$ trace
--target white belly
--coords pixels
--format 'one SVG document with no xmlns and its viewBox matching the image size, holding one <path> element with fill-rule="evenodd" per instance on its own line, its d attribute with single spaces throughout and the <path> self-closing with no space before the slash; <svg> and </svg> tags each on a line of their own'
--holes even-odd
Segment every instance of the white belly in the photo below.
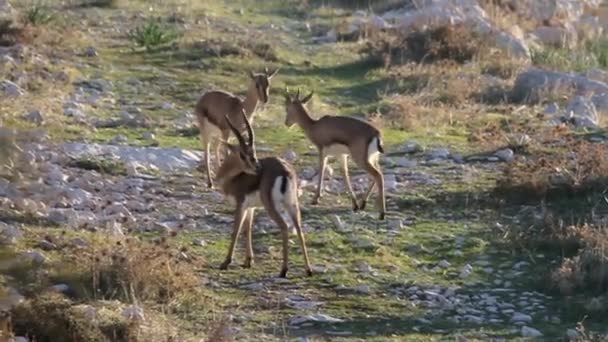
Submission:
<svg viewBox="0 0 608 342">
<path fill-rule="evenodd" d="M 327 146 L 323 149 L 326 156 L 340 156 L 346 154 L 350 154 L 350 150 L 349 150 L 348 146 L 341 144 L 335 144 Z"/>
</svg>

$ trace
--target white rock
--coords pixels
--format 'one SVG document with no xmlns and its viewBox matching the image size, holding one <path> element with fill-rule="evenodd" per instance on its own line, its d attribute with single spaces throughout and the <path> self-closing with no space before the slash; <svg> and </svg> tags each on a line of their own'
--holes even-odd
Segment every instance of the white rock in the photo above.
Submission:
<svg viewBox="0 0 608 342">
<path fill-rule="evenodd" d="M 146 168 L 156 168 L 163 172 L 168 172 L 189 171 L 194 169 L 200 164 L 203 153 L 199 151 L 193 151 L 175 148 L 144 147 L 126 146 L 74 143 L 66 143 L 61 146 L 61 150 L 70 155 L 75 159 L 86 158 L 98 159 L 107 156 L 114 156 L 124 163 L 136 162 Z"/>
<path fill-rule="evenodd" d="M 551 115 L 553 115 L 558 114 L 559 110 L 559 105 L 555 102 L 551 102 L 544 110 L 544 114 Z"/>
<path fill-rule="evenodd" d="M 444 259 L 445 260 L 441 260 L 438 264 L 438 266 L 445 269 L 445 268 L 449 268 L 451 265 L 448 261 Z"/>
<path fill-rule="evenodd" d="M 522 326 L 521 329 L 521 335 L 524 337 L 542 337 L 543 335 L 541 332 L 533 328 L 526 326 Z"/>
<path fill-rule="evenodd" d="M 40 111 L 36 110 L 34 110 L 24 115 L 24 119 L 35 124 L 40 125 L 44 122 L 44 119 Z"/>
<path fill-rule="evenodd" d="M 566 334 L 568 341 L 576 341 L 580 336 L 579 332 L 575 329 L 567 329 Z"/>
<path fill-rule="evenodd" d="M 507 162 L 509 162 L 513 160 L 514 158 L 514 151 L 509 148 L 505 148 L 507 149 L 503 149 L 496 151 L 495 155 L 501 160 Z"/>
<path fill-rule="evenodd" d="M 293 326 L 298 325 L 309 322 L 328 323 L 333 323 L 342 322 L 343 320 L 326 315 L 322 314 L 310 314 L 312 315 L 301 316 L 297 316 L 291 317 L 289 321 L 289 325 Z"/>
<path fill-rule="evenodd" d="M 20 87 L 16 84 L 8 80 L 0 80 L 0 95 L 3 95 L 7 97 L 17 97 L 21 96 L 25 94 L 25 91 Z"/>
<path fill-rule="evenodd" d="M 565 109 L 565 113 L 566 117 L 573 118 L 578 126 L 586 126 L 591 125 L 591 127 L 596 127 L 599 123 L 599 119 L 597 111 L 594 103 L 581 96 L 576 96 L 570 101 Z"/>
<path fill-rule="evenodd" d="M 24 252 L 22 255 L 28 260 L 36 264 L 41 264 L 45 262 L 46 261 L 46 257 L 41 253 L 36 251 L 30 251 Z"/>
<path fill-rule="evenodd" d="M 9 225 L 5 223 L 0 221 L 0 242 L 9 244 L 13 244 L 17 242 L 23 235 L 21 231 L 16 227 L 12 225 Z"/>
<path fill-rule="evenodd" d="M 512 317 L 511 320 L 511 322 L 516 322 L 531 323 L 532 321 L 532 317 L 529 315 L 517 312 L 515 312 Z"/>
<path fill-rule="evenodd" d="M 147 140 L 154 140 L 155 138 L 155 137 L 154 133 L 150 132 L 144 132 L 142 135 L 142 139 Z"/>
<path fill-rule="evenodd" d="M 297 155 L 295 151 L 291 150 L 285 152 L 280 156 L 287 161 L 291 162 L 295 162 L 296 158 L 297 160 Z"/>
<path fill-rule="evenodd" d="M 400 219 L 396 219 L 394 220 L 389 220 L 387 223 L 387 225 L 388 229 L 393 230 L 397 230 L 402 229 L 405 227 L 402 220 Z"/>
<path fill-rule="evenodd" d="M 449 149 L 445 148 L 439 148 L 431 150 L 428 153 L 428 157 L 431 159 L 446 159 L 450 156 L 450 152 Z"/>
<path fill-rule="evenodd" d="M 122 314 L 123 317 L 129 320 L 134 321 L 143 321 L 145 320 L 143 308 L 133 305 L 123 309 Z"/>
<path fill-rule="evenodd" d="M 402 157 L 394 159 L 394 161 L 396 166 L 408 168 L 415 167 L 417 164 L 417 162 L 407 158 Z"/>
<path fill-rule="evenodd" d="M 363 285 L 359 285 L 353 288 L 353 292 L 354 291 L 361 294 L 366 294 L 366 295 L 371 293 L 371 289 L 369 285 L 367 285 L 361 284 Z"/>
</svg>

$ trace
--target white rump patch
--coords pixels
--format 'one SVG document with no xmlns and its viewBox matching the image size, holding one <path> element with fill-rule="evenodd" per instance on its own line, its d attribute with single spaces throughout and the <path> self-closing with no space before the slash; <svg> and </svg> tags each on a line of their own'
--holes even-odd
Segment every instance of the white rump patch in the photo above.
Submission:
<svg viewBox="0 0 608 342">
<path fill-rule="evenodd" d="M 292 204 L 291 202 L 294 197 L 293 190 L 293 186 L 292 181 L 284 176 L 280 176 L 275 179 L 272 189 L 271 196 L 274 205 L 278 212 L 283 218 L 290 227 L 290 235 L 296 235 L 296 231 L 295 226 L 291 219 L 291 218 L 286 209 L 286 208 Z M 281 185 L 284 179 L 286 180 L 286 189 L 285 194 L 281 193 Z"/>
<path fill-rule="evenodd" d="M 367 158 L 369 163 L 373 165 L 375 165 L 378 161 L 380 155 L 380 151 L 378 149 L 378 138 L 374 137 L 370 142 L 368 146 L 367 153 Z"/>
</svg>

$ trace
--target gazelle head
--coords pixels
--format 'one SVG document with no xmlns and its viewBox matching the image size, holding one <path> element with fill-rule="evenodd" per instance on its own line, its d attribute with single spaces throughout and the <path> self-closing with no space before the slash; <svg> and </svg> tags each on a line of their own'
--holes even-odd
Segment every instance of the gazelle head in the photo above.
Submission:
<svg viewBox="0 0 608 342">
<path fill-rule="evenodd" d="M 300 94 L 300 90 L 298 89 L 296 94 L 294 98 L 291 97 L 287 88 L 285 90 L 286 110 L 286 114 L 285 123 L 286 126 L 290 127 L 296 123 L 296 119 L 299 113 L 305 110 L 303 106 L 306 103 L 313 97 L 314 91 L 311 91 L 311 93 L 302 99 L 299 98 Z"/>
<path fill-rule="evenodd" d="M 224 178 L 231 174 L 237 174 L 242 172 L 254 175 L 260 172 L 261 168 L 255 149 L 255 138 L 253 130 L 246 116 L 244 111 L 242 111 L 243 118 L 248 134 L 248 141 L 245 140 L 238 129 L 234 125 L 226 115 L 225 118 L 227 122 L 238 141 L 238 145 L 230 144 L 224 141 L 223 142 L 227 147 L 229 153 L 217 172 L 218 178 Z"/>
<path fill-rule="evenodd" d="M 250 70 L 249 75 L 255 85 L 256 90 L 258 99 L 263 103 L 267 103 L 268 101 L 270 84 L 270 80 L 276 75 L 279 70 L 277 67 L 273 72 L 269 72 L 268 68 L 266 67 L 263 73 L 257 74 L 252 73 Z"/>
</svg>

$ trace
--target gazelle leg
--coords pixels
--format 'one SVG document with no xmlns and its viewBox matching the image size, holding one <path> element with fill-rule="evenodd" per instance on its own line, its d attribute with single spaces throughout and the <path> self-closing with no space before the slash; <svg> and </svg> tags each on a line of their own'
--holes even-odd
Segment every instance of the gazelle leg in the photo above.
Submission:
<svg viewBox="0 0 608 342">
<path fill-rule="evenodd" d="M 366 206 L 367 201 L 373 190 L 376 184 L 375 181 L 375 179 L 370 177 L 370 182 L 368 190 L 367 190 L 362 198 L 359 208 L 360 210 L 364 210 Z"/>
<path fill-rule="evenodd" d="M 235 213 L 235 217 L 233 225 L 233 230 L 230 244 L 227 255 L 225 261 L 221 264 L 220 269 L 225 270 L 231 264 L 234 251 L 236 245 L 236 241 L 237 241 L 241 231 L 241 227 L 243 226 L 244 221 L 246 217 L 244 207 L 243 209 L 242 204 L 238 204 Z"/>
<path fill-rule="evenodd" d="M 343 176 L 348 190 L 351 197 L 351 200 L 354 212 L 358 211 L 360 209 L 357 203 L 357 199 L 352 187 L 351 181 L 349 176 L 348 167 L 348 155 L 344 153 L 341 157 L 341 163 Z"/>
<path fill-rule="evenodd" d="M 299 204 L 296 197 L 294 201 L 292 198 L 292 203 L 287 205 L 287 210 L 293 221 L 299 240 L 301 249 L 303 254 L 305 271 L 308 276 L 312 276 L 312 268 L 311 268 L 304 235 L 301 224 L 301 214 L 299 208 Z"/>
<path fill-rule="evenodd" d="M 312 204 L 315 205 L 319 203 L 319 200 L 322 195 L 324 177 L 325 173 L 325 170 L 327 162 L 327 158 L 324 152 L 321 148 L 319 151 L 319 175 L 318 173 L 319 178 L 317 186 L 317 190 L 313 199 Z"/>
<path fill-rule="evenodd" d="M 283 256 L 282 265 L 279 277 L 285 278 L 288 271 L 289 237 L 289 228 L 287 224 L 280 214 L 276 207 L 278 203 L 276 203 L 272 196 L 271 192 L 266 193 L 261 193 L 260 196 L 265 209 L 269 217 L 277 224 L 279 228 L 281 233 L 282 243 L 282 252 Z"/>
<path fill-rule="evenodd" d="M 244 224 L 245 233 L 246 239 L 246 254 L 245 261 L 243 265 L 244 268 L 250 268 L 254 262 L 254 256 L 252 242 L 252 230 L 255 208 L 251 208 L 245 212 L 246 218 Z"/>
<path fill-rule="evenodd" d="M 207 137 L 201 138 L 201 141 L 202 139 L 205 150 L 205 168 L 207 179 L 207 184 L 208 188 L 212 188 L 213 186 L 213 182 L 210 169 L 211 168 L 210 161 L 210 152 L 211 148 L 209 140 Z"/>
<path fill-rule="evenodd" d="M 365 203 L 374 186 L 378 186 L 378 196 L 376 204 L 379 211 L 379 219 L 384 221 L 386 209 L 385 204 L 384 181 L 383 175 L 380 169 L 379 164 L 377 160 L 370 160 L 367 155 L 351 154 L 353 158 L 357 165 L 366 171 L 370 176 L 372 180 L 368 192 L 364 198 L 362 205 L 360 207 L 365 207 Z M 356 147 L 361 150 L 362 150 L 368 146 L 362 145 Z"/>
</svg>

